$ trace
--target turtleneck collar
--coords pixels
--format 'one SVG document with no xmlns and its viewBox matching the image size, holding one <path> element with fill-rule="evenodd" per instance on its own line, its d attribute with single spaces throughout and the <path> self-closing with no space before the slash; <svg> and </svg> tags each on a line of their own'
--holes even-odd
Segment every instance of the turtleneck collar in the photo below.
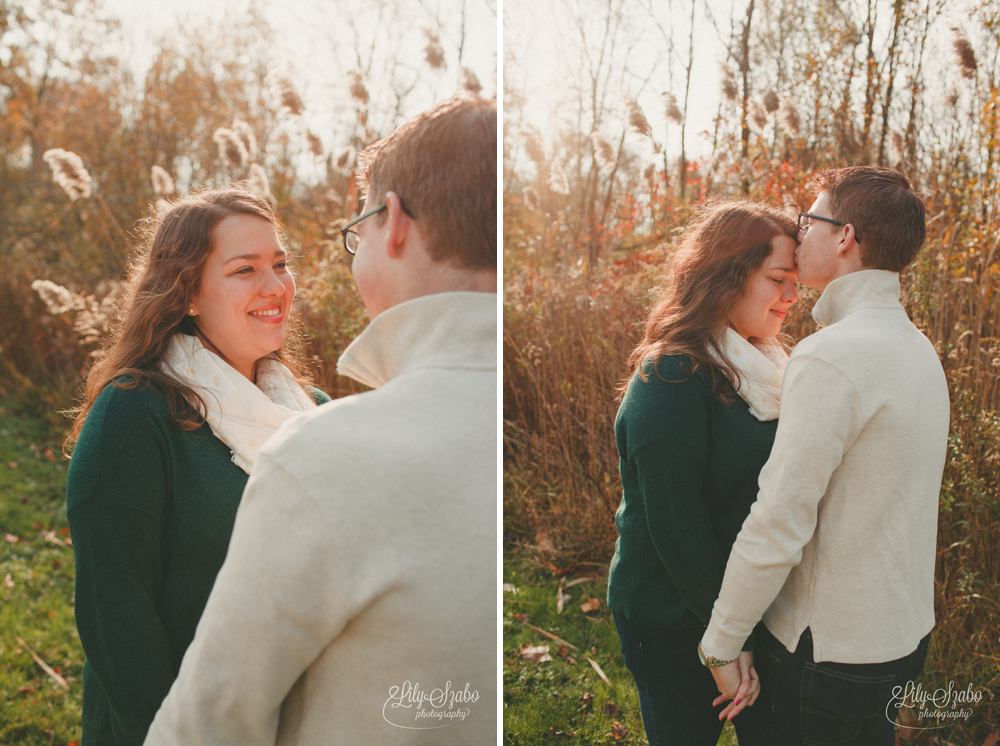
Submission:
<svg viewBox="0 0 1000 746">
<path fill-rule="evenodd" d="M 838 322 L 855 311 L 865 308 L 903 309 L 900 303 L 900 281 L 898 273 L 885 270 L 869 269 L 850 273 L 834 280 L 826 288 L 812 310 L 813 319 L 822 327 Z"/>
<path fill-rule="evenodd" d="M 447 292 L 423 296 L 395 305 L 379 314 L 347 348 L 337 362 L 337 372 L 376 389 L 398 375 L 420 368 L 451 368 L 497 370 L 497 294 L 484 292 Z"/>
</svg>

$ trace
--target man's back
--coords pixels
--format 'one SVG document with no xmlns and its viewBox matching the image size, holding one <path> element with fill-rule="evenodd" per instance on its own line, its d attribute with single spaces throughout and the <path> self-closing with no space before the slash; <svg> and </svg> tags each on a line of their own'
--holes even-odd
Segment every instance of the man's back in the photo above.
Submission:
<svg viewBox="0 0 1000 746">
<path fill-rule="evenodd" d="M 171 726 L 190 743 L 367 744 L 493 744 L 496 732 L 496 520 L 496 295 L 485 293 L 448 293 L 416 299 L 382 313 L 341 362 L 358 377 L 380 388 L 323 406 L 283 428 L 262 451 L 239 512 L 230 551 L 185 664 L 191 689 L 169 698 Z M 225 629 L 239 617 L 242 638 L 228 642 Z M 200 700 L 193 714 L 187 705 Z"/>
<path fill-rule="evenodd" d="M 946 379 L 932 344 L 911 324 L 899 302 L 898 274 L 871 270 L 844 276 L 829 288 L 813 313 L 826 326 L 794 349 L 785 375 L 781 416 L 772 456 L 759 477 L 763 498 L 754 509 L 755 521 L 780 526 L 795 534 L 813 525 L 815 530 L 763 621 L 790 650 L 806 626 L 812 628 L 815 659 L 868 664 L 908 655 L 933 625 L 933 577 L 939 485 L 946 455 L 949 409 Z"/>
</svg>

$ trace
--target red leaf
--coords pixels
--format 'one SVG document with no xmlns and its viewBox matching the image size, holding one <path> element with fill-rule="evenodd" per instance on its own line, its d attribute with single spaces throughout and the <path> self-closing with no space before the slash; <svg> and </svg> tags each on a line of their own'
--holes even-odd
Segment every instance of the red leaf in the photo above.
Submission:
<svg viewBox="0 0 1000 746">
<path fill-rule="evenodd" d="M 602 713 L 610 717 L 615 718 L 619 717 L 622 713 L 622 710 L 613 703 L 614 702 L 607 701 L 602 709 Z"/>
<path fill-rule="evenodd" d="M 619 740 L 625 736 L 627 731 L 625 727 L 616 721 L 612 721 L 612 731 L 611 735 L 616 739 L 614 740 Z"/>
</svg>

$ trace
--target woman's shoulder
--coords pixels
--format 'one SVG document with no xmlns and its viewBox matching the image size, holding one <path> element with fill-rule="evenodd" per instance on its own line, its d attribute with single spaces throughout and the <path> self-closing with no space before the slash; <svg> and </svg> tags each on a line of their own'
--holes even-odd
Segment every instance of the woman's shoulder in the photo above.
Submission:
<svg viewBox="0 0 1000 746">
<path fill-rule="evenodd" d="M 305 385 L 305 390 L 316 404 L 319 405 L 332 401 L 331 397 L 318 387 L 311 385 Z"/>
<path fill-rule="evenodd" d="M 169 409 L 165 398 L 162 393 L 147 381 L 137 381 L 135 377 L 128 375 L 122 375 L 105 385 L 94 401 L 88 420 L 96 414 L 102 419 L 149 417 L 158 418 L 169 415 Z"/>
<path fill-rule="evenodd" d="M 707 373 L 703 365 L 699 365 L 687 354 L 662 355 L 657 358 L 647 357 L 633 376 L 632 382 L 642 387 L 652 386 L 658 388 L 666 386 L 671 387 L 679 386 L 683 388 L 696 387 L 702 387 L 707 381 Z"/>
</svg>

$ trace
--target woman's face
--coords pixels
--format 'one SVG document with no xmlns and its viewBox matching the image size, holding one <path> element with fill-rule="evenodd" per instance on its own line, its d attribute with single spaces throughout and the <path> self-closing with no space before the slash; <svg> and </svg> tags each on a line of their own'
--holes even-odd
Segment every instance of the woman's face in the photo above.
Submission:
<svg viewBox="0 0 1000 746">
<path fill-rule="evenodd" d="M 749 277 L 743 294 L 730 315 L 730 324 L 742 337 L 773 337 L 779 333 L 788 310 L 798 297 L 795 287 L 797 275 L 794 259 L 794 253 L 797 245 L 795 239 L 781 234 L 771 239 L 772 251 L 764 265 Z"/>
<path fill-rule="evenodd" d="M 285 326 L 295 293 L 294 279 L 286 266 L 286 254 L 271 223 L 264 218 L 241 214 L 228 216 L 218 223 L 212 232 L 213 247 L 203 269 L 200 290 L 192 301 L 193 317 L 203 337 L 213 346 L 238 370 L 252 380 L 254 366 L 257 360 L 281 348 L 285 339 Z"/>
</svg>

